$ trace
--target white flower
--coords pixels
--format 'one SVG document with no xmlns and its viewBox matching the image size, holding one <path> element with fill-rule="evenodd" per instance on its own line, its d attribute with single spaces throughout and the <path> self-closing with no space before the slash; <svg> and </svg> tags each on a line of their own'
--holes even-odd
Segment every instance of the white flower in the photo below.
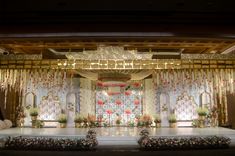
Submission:
<svg viewBox="0 0 235 156">
<path fill-rule="evenodd" d="M 5 118 L 4 122 L 6 126 L 6 128 L 11 128 L 12 126 L 12 122 L 10 120 L 6 119 Z"/>
<path fill-rule="evenodd" d="M 6 127 L 6 125 L 4 121 L 0 120 L 0 129 L 5 129 Z"/>
</svg>

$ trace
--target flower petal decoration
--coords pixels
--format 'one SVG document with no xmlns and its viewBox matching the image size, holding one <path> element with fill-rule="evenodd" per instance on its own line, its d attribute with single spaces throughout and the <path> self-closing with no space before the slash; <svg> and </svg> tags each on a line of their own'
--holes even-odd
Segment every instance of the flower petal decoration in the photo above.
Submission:
<svg viewBox="0 0 235 156">
<path fill-rule="evenodd" d="M 126 92 L 125 90 L 125 95 L 128 96 L 130 96 L 132 93 L 132 91 L 128 90 Z"/>
<path fill-rule="evenodd" d="M 110 109 L 108 109 L 107 108 L 106 113 L 110 115 L 111 114 L 114 112 Z"/>
<path fill-rule="evenodd" d="M 131 110 L 130 109 L 126 109 L 125 112 L 127 115 L 131 114 Z"/>
<path fill-rule="evenodd" d="M 134 102 L 135 105 L 139 105 L 140 103 L 141 102 L 137 99 L 135 99 Z"/>
<path fill-rule="evenodd" d="M 114 102 L 118 105 L 121 105 L 122 103 L 123 102 L 119 99 L 118 99 Z"/>
<path fill-rule="evenodd" d="M 134 82 L 132 85 L 134 86 L 132 87 L 138 88 L 142 85 L 138 82 Z"/>
<path fill-rule="evenodd" d="M 97 101 L 98 105 L 102 106 L 100 105 L 104 105 L 104 102 L 102 100 L 99 100 Z"/>
</svg>

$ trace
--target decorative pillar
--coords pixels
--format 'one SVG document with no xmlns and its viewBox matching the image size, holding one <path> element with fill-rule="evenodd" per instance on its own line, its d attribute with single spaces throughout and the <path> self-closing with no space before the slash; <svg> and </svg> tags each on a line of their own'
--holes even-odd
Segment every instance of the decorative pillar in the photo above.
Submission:
<svg viewBox="0 0 235 156">
<path fill-rule="evenodd" d="M 156 104 L 155 93 L 155 89 L 153 81 L 153 79 L 145 79 L 144 82 L 144 88 L 143 109 L 143 114 L 147 114 L 153 116 L 155 113 L 156 115 Z"/>
<path fill-rule="evenodd" d="M 95 114 L 95 93 L 94 86 L 91 80 L 85 78 L 81 78 L 80 81 L 80 113 L 85 116 L 87 116 L 89 114 Z"/>
</svg>

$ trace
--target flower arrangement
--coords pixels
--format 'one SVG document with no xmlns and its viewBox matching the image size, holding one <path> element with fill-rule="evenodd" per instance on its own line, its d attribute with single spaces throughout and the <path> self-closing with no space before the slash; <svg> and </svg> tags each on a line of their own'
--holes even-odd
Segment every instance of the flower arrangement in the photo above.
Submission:
<svg viewBox="0 0 235 156">
<path fill-rule="evenodd" d="M 161 118 L 160 114 L 156 114 L 154 117 L 154 122 L 157 123 L 161 123 Z"/>
<path fill-rule="evenodd" d="M 4 122 L 6 126 L 6 128 L 11 128 L 13 124 L 11 123 L 13 122 L 7 119 L 5 119 Z"/>
<path fill-rule="evenodd" d="M 104 105 L 104 102 L 103 101 L 99 99 L 97 102 L 99 106 L 100 104 L 100 106 Z"/>
<path fill-rule="evenodd" d="M 0 129 L 5 129 L 6 127 L 6 125 L 4 121 L 0 120 Z"/>
<path fill-rule="evenodd" d="M 134 127 L 135 125 L 133 121 L 129 121 L 128 124 L 130 127 Z"/>
<path fill-rule="evenodd" d="M 123 102 L 119 99 L 118 99 L 115 101 L 116 105 L 120 106 L 122 103 Z"/>
<path fill-rule="evenodd" d="M 96 132 L 92 130 L 89 130 L 85 138 L 72 138 L 52 137 L 32 137 L 22 136 L 10 137 L 6 140 L 5 144 L 4 149 L 13 150 L 54 150 L 56 151 L 61 150 L 65 150 L 69 151 L 74 150 L 85 150 L 89 151 L 90 150 L 94 150 L 95 148 L 98 144 L 98 142 L 96 138 Z"/>
<path fill-rule="evenodd" d="M 122 93 L 120 92 L 114 92 L 110 91 L 106 93 L 110 96 L 114 95 L 118 95 Z"/>
<path fill-rule="evenodd" d="M 140 115 L 136 115 L 135 120 L 136 118 L 137 126 L 138 127 L 143 127 L 143 122 Z"/>
<path fill-rule="evenodd" d="M 80 125 L 83 121 L 83 117 L 84 118 L 82 115 L 78 114 L 76 114 L 74 120 L 75 123 L 80 123 Z"/>
<path fill-rule="evenodd" d="M 176 123 L 177 122 L 176 115 L 174 114 L 170 114 L 168 118 L 168 122 L 171 123 Z"/>
<path fill-rule="evenodd" d="M 133 87 L 138 88 L 141 86 L 141 83 L 137 82 L 135 82 L 131 85 L 133 85 Z"/>
<path fill-rule="evenodd" d="M 140 103 L 139 99 L 135 99 L 134 102 L 135 105 L 139 105 Z"/>
<path fill-rule="evenodd" d="M 110 109 L 108 109 L 107 108 L 106 113 L 110 115 L 111 114 L 114 112 Z"/>
<path fill-rule="evenodd" d="M 88 115 L 87 120 L 88 118 L 88 122 L 90 127 L 94 127 L 96 123 L 96 116 L 94 115 Z"/>
<path fill-rule="evenodd" d="M 84 128 L 88 127 L 88 119 L 89 118 L 85 117 L 83 119 L 83 127 L 86 127 Z"/>
<path fill-rule="evenodd" d="M 185 149 L 210 149 L 215 148 L 213 149 L 224 148 L 229 148 L 229 144 L 231 143 L 231 139 L 226 137 L 220 136 L 207 136 L 201 137 L 203 136 L 182 137 L 149 137 L 147 132 L 143 130 L 140 135 L 141 135 L 140 140 L 139 138 L 138 143 L 141 149 L 144 150 L 166 150 Z"/>
<path fill-rule="evenodd" d="M 115 125 L 120 125 L 121 123 L 121 119 L 119 118 L 117 118 L 115 122 L 117 124 Z"/>
<path fill-rule="evenodd" d="M 44 122 L 40 120 L 36 120 L 35 125 L 36 128 L 43 128 L 44 124 Z"/>
<path fill-rule="evenodd" d="M 197 112 L 199 116 L 206 116 L 208 113 L 209 112 L 207 108 L 203 107 L 199 107 L 198 109 L 197 107 Z"/>
<path fill-rule="evenodd" d="M 126 109 L 125 112 L 127 115 L 131 114 L 131 110 L 130 109 Z"/>
<path fill-rule="evenodd" d="M 67 116 L 64 114 L 60 114 L 58 118 L 58 122 L 61 123 L 67 123 Z"/>
<path fill-rule="evenodd" d="M 21 127 L 22 126 L 24 122 L 24 118 L 26 117 L 26 114 L 24 110 L 24 107 L 19 105 L 20 106 L 17 106 L 16 110 L 16 114 L 17 126 Z"/>
<path fill-rule="evenodd" d="M 95 84 L 99 87 L 103 87 L 103 83 L 102 82 L 98 82 Z"/>
<path fill-rule="evenodd" d="M 131 95 L 132 91 L 131 90 L 127 90 L 126 92 L 125 90 L 125 95 L 127 96 Z"/>
<path fill-rule="evenodd" d="M 152 119 L 150 115 L 144 114 L 145 115 L 141 116 L 141 120 L 146 127 L 149 127 L 152 123 Z"/>
<path fill-rule="evenodd" d="M 39 113 L 39 109 L 35 107 L 31 107 L 29 110 L 30 117 L 31 116 L 38 116 Z"/>
</svg>

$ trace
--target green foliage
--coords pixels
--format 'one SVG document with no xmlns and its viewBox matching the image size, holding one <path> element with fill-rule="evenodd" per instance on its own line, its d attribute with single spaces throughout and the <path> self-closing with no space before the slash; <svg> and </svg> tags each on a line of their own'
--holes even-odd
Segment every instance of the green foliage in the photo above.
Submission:
<svg viewBox="0 0 235 156">
<path fill-rule="evenodd" d="M 117 125 L 120 125 L 121 124 L 121 120 L 119 119 L 117 119 L 116 122 Z"/>
<path fill-rule="evenodd" d="M 36 124 L 35 122 L 37 128 L 43 128 L 44 124 L 44 122 L 39 120 L 36 120 Z"/>
<path fill-rule="evenodd" d="M 60 114 L 58 118 L 58 122 L 61 123 L 67 123 L 67 116 L 64 114 Z"/>
<path fill-rule="evenodd" d="M 31 116 L 37 116 L 39 113 L 39 109 L 35 107 L 31 107 L 29 110 L 30 117 Z"/>
<path fill-rule="evenodd" d="M 161 123 L 161 118 L 160 114 L 156 114 L 154 117 L 154 122 L 157 123 Z"/>
<path fill-rule="evenodd" d="M 169 123 L 176 123 L 177 122 L 176 115 L 174 114 L 170 114 L 168 118 Z"/>
<path fill-rule="evenodd" d="M 82 123 L 84 118 L 82 115 L 78 114 L 77 113 L 74 119 L 74 122 L 77 123 Z"/>
<path fill-rule="evenodd" d="M 132 121 L 130 121 L 129 124 L 130 127 L 134 127 L 134 122 Z"/>
<path fill-rule="evenodd" d="M 207 108 L 203 107 L 199 107 L 198 109 L 197 107 L 197 112 L 199 116 L 206 116 L 208 113 L 209 112 Z"/>
</svg>

